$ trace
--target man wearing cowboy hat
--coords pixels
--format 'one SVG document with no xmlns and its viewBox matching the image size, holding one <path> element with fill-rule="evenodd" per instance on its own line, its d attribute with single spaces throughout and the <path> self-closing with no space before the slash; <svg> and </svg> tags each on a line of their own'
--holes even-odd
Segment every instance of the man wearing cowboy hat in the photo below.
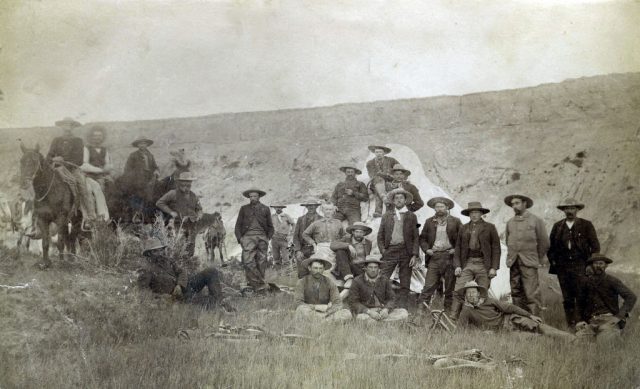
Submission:
<svg viewBox="0 0 640 389">
<path fill-rule="evenodd" d="M 294 223 L 291 217 L 282 211 L 287 205 L 271 205 L 271 208 L 275 208 L 275 214 L 272 215 L 272 223 L 274 227 L 274 234 L 271 240 L 271 248 L 274 265 L 280 265 L 284 263 L 289 263 L 289 253 L 288 249 L 289 243 L 289 236 L 291 234 Z"/>
<path fill-rule="evenodd" d="M 103 189 L 106 182 L 114 182 L 111 174 L 114 170 L 109 151 L 103 144 L 106 138 L 106 127 L 97 124 L 92 126 L 87 134 L 87 143 L 84 147 L 83 154 L 83 162 L 81 166 L 82 171 L 90 178 L 98 182 Z"/>
<path fill-rule="evenodd" d="M 247 282 L 253 289 L 257 293 L 263 293 L 267 291 L 268 287 L 265 281 L 265 274 L 267 263 L 268 243 L 274 233 L 274 228 L 269 207 L 260 203 L 260 198 L 266 195 L 266 192 L 259 189 L 250 189 L 243 192 L 243 196 L 250 199 L 250 203 L 244 205 L 240 208 L 235 227 L 235 235 L 242 248 L 242 261 Z"/>
<path fill-rule="evenodd" d="M 425 254 L 425 263 L 427 267 L 427 273 L 424 286 L 420 296 L 420 302 L 431 303 L 431 297 L 444 280 L 444 307 L 446 311 L 450 311 L 452 303 L 455 280 L 453 258 L 458 233 L 462 225 L 460 219 L 450 215 L 448 211 L 454 207 L 453 201 L 443 197 L 435 197 L 426 202 L 428 206 L 435 210 L 435 215 L 426 220 L 420 236 L 420 245 Z"/>
<path fill-rule="evenodd" d="M 146 137 L 140 137 L 130 144 L 138 149 L 130 154 L 125 165 L 122 178 L 124 184 L 127 188 L 126 192 L 131 196 L 132 209 L 137 212 L 144 212 L 145 208 L 152 202 L 154 182 L 159 176 L 158 166 L 153 155 L 148 149 L 154 142 Z"/>
<path fill-rule="evenodd" d="M 527 196 L 516 194 L 505 197 L 504 202 L 514 210 L 515 216 L 507 221 L 505 235 L 508 249 L 507 260 L 507 265 L 510 269 L 510 276 L 511 296 L 515 305 L 527 310 L 535 315 L 539 314 L 542 305 L 539 284 L 538 270 L 542 263 L 549 247 L 549 240 L 543 220 L 529 211 L 533 204 L 533 200 Z"/>
<path fill-rule="evenodd" d="M 394 166 L 400 163 L 394 158 L 387 156 L 391 151 L 389 147 L 372 145 L 367 148 L 376 156 L 366 163 L 366 168 L 371 181 L 370 182 L 369 186 L 375 197 L 375 208 L 374 217 L 382 217 L 384 200 L 385 200 L 387 192 L 386 187 L 386 182 L 391 180 L 391 171 Z"/>
<path fill-rule="evenodd" d="M 424 202 L 421 198 L 417 187 L 409 182 L 406 178 L 411 175 L 411 171 L 405 168 L 400 164 L 396 164 L 392 169 L 392 174 L 393 180 L 387 183 L 387 191 L 393 190 L 399 188 L 403 189 L 410 193 L 413 199 L 411 202 L 407 202 L 406 206 L 410 211 L 415 212 L 424 206 Z"/>
<path fill-rule="evenodd" d="M 412 202 L 412 194 L 401 188 L 389 191 L 387 202 L 393 205 L 393 209 L 383 215 L 377 237 L 378 247 L 382 255 L 382 262 L 381 273 L 384 278 L 389 279 L 398 265 L 399 267 L 400 291 L 398 295 L 398 305 L 406 309 L 412 271 L 412 267 L 416 265 L 419 255 L 419 234 L 417 226 L 418 222 L 415 214 L 408 209 L 406 205 Z"/>
<path fill-rule="evenodd" d="M 556 207 L 565 213 L 566 217 L 553 225 L 550 235 L 550 245 L 547 255 L 550 263 L 549 274 L 557 274 L 563 298 L 563 306 L 567 323 L 570 327 L 574 327 L 577 322 L 584 313 L 577 310 L 582 305 L 578 303 L 583 297 L 583 287 L 586 277 L 585 272 L 587 260 L 594 254 L 600 252 L 600 244 L 594 226 L 590 221 L 577 217 L 578 211 L 583 209 L 585 205 L 569 197 Z"/>
<path fill-rule="evenodd" d="M 83 224 L 87 221 L 92 221 L 96 219 L 96 214 L 94 205 L 88 189 L 85 176 L 80 168 L 83 163 L 84 143 L 82 139 L 73 135 L 73 129 L 83 126 L 78 122 L 68 117 L 54 123 L 55 125 L 63 130 L 63 135 L 53 139 L 47 156 L 47 160 L 57 165 L 57 170 L 64 176 L 72 176 L 74 184 L 71 188 L 77 198 L 76 200 L 84 217 Z"/>
<path fill-rule="evenodd" d="M 344 321 L 352 319 L 351 312 L 344 308 L 336 284 L 322 273 L 331 268 L 332 264 L 324 258 L 312 256 L 302 262 L 302 266 L 306 266 L 310 274 L 298 280 L 294 295 L 294 300 L 297 306 L 295 315 L 297 319 L 309 318 L 318 319 L 325 319 L 333 321 Z"/>
<path fill-rule="evenodd" d="M 191 302 L 193 297 L 197 294 L 206 286 L 209 291 L 209 300 L 207 305 L 212 306 L 219 304 L 226 305 L 223 301 L 223 296 L 219 272 L 213 268 L 208 268 L 190 276 L 172 259 L 166 256 L 165 246 L 158 238 L 152 237 L 144 241 L 143 255 L 147 259 L 137 281 L 139 287 L 150 289 L 153 293 L 164 294 L 170 294 L 180 301 Z"/>
<path fill-rule="evenodd" d="M 177 185 L 177 189 L 171 190 L 165 194 L 156 202 L 156 206 L 162 211 L 170 216 L 173 221 L 174 227 L 181 232 L 185 243 L 185 252 L 188 257 L 194 256 L 196 235 L 197 237 L 196 223 L 202 216 L 202 207 L 196 194 L 191 191 L 192 183 L 196 178 L 189 172 L 183 172 L 178 176 Z"/>
<path fill-rule="evenodd" d="M 323 216 L 321 219 L 314 222 L 303 232 L 303 238 L 308 244 L 313 246 L 315 252 L 317 253 L 317 245 L 321 243 L 325 243 L 329 244 L 334 241 L 338 240 L 345 235 L 343 227 L 341 222 L 334 218 L 336 207 L 332 204 L 322 204 L 322 210 Z"/>
<path fill-rule="evenodd" d="M 478 284 L 474 281 L 469 281 L 460 289 L 456 292 L 465 297 L 465 302 L 456 325 L 458 329 L 477 328 L 485 330 L 498 331 L 503 329 L 511 331 L 521 331 L 539 333 L 548 336 L 569 341 L 575 340 L 575 336 L 571 334 L 557 329 L 543 323 L 542 319 L 519 307 L 513 304 L 489 298 L 483 297 L 486 296 L 486 289 Z"/>
<path fill-rule="evenodd" d="M 589 275 L 584 285 L 585 291 L 585 297 L 582 301 L 584 305 L 582 311 L 582 322 L 576 323 L 576 336 L 583 338 L 595 338 L 598 342 L 609 343 L 618 337 L 625 326 L 628 317 L 636 302 L 637 298 L 635 294 L 617 278 L 606 273 L 606 267 L 614 261 L 604 255 L 596 253 L 587 260 L 587 265 L 591 266 L 593 274 Z M 619 298 L 623 298 L 623 304 L 620 308 Z"/>
<path fill-rule="evenodd" d="M 470 218 L 470 222 L 462 226 L 459 230 L 456 241 L 453 261 L 455 269 L 456 280 L 450 318 L 456 320 L 460 311 L 464 296 L 457 292 L 469 281 L 475 281 L 487 291 L 490 285 L 490 280 L 496 276 L 500 263 L 501 248 L 496 226 L 483 220 L 483 216 L 491 211 L 482 206 L 480 202 L 469 202 L 467 208 L 460 212 Z"/>
<path fill-rule="evenodd" d="M 364 273 L 355 278 L 351 287 L 349 297 L 349 304 L 351 309 L 357 320 L 372 322 L 385 321 L 396 321 L 408 319 L 408 311 L 403 308 L 396 308 L 395 301 L 395 295 L 390 279 L 381 274 L 381 266 L 383 265 L 378 256 L 368 256 L 364 262 L 365 268 Z"/>
<path fill-rule="evenodd" d="M 293 245 L 297 264 L 298 278 L 301 278 L 308 274 L 308 269 L 302 266 L 301 264 L 303 260 L 310 257 L 313 253 L 313 246 L 304 240 L 303 233 L 312 223 L 322 218 L 322 216 L 317 213 L 317 209 L 320 205 L 320 203 L 314 200 L 309 200 L 299 205 L 306 207 L 307 212 L 296 220 L 293 237 Z"/>
<path fill-rule="evenodd" d="M 354 167 L 348 166 L 344 166 L 339 169 L 346 175 L 345 181 L 338 183 L 335 188 L 331 198 L 333 203 L 337 206 L 336 219 L 341 220 L 347 220 L 348 225 L 361 221 L 361 210 L 360 203 L 368 200 L 369 196 L 366 186 L 363 182 L 356 180 L 356 175 L 363 174 L 360 170 Z"/>
<path fill-rule="evenodd" d="M 355 222 L 354 224 L 346 228 L 347 235 L 340 239 L 332 242 L 330 247 L 336 254 L 336 265 L 333 274 L 337 279 L 345 281 L 343 288 L 346 292 L 342 294 L 343 298 L 348 294 L 348 290 L 352 283 L 353 278 L 363 273 L 364 269 L 364 261 L 371 252 L 372 248 L 372 242 L 364 237 L 371 233 L 372 229 L 362 222 Z"/>
</svg>

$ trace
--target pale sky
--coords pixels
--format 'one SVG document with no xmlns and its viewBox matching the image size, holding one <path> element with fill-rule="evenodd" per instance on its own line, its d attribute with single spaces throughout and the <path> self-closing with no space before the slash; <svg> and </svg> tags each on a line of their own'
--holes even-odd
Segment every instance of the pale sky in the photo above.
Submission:
<svg viewBox="0 0 640 389">
<path fill-rule="evenodd" d="M 640 2 L 636 1 L 392 1 L 155 1 L 42 1 L 0 0 L 0 127 L 51 125 L 65 115 L 84 121 L 131 120 L 209 115 L 214 113 L 253 111 L 333 105 L 343 103 L 458 94 L 532 86 L 585 76 L 640 71 Z"/>
</svg>

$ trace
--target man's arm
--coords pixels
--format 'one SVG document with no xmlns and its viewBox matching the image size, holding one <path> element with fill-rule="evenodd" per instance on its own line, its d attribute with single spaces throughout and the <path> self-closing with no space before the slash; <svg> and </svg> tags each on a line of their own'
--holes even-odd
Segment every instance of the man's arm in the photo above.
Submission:
<svg viewBox="0 0 640 389">
<path fill-rule="evenodd" d="M 339 197 L 339 189 L 341 185 L 341 183 L 338 183 L 335 187 L 331 197 L 331 202 L 335 205 L 337 204 Z"/>
<path fill-rule="evenodd" d="M 553 266 L 557 260 L 557 253 L 558 247 L 560 243 L 556 238 L 558 226 L 557 224 L 554 224 L 551 231 L 549 238 L 549 248 L 547 252 L 547 257 L 551 265 Z"/>
<path fill-rule="evenodd" d="M 95 166 L 89 163 L 90 154 L 89 151 L 87 147 L 84 147 L 83 154 L 83 162 L 80 168 L 83 172 L 88 173 L 103 173 L 103 169 Z"/>
<path fill-rule="evenodd" d="M 500 240 L 495 225 L 490 225 L 490 235 L 492 251 L 492 263 L 491 268 L 497 271 L 500 265 L 500 259 L 501 251 Z"/>
<path fill-rule="evenodd" d="M 388 298 L 387 302 L 384 307 L 390 311 L 394 309 L 396 306 L 396 296 L 392 286 L 391 280 L 389 279 L 385 279 L 385 293 Z"/>
<path fill-rule="evenodd" d="M 550 241 L 546 231 L 546 228 L 542 219 L 536 216 L 536 235 L 538 240 L 537 245 L 538 257 L 541 264 L 550 246 Z"/>
<path fill-rule="evenodd" d="M 419 257 L 420 244 L 419 239 L 420 239 L 419 232 L 417 225 L 418 223 L 416 214 L 412 214 L 412 219 L 413 221 L 411 225 L 412 231 L 413 240 L 412 255 L 418 257 Z"/>
<path fill-rule="evenodd" d="M 596 231 L 593 225 L 590 221 L 586 221 L 587 229 L 587 239 L 589 243 L 591 249 L 591 253 L 599 253 L 600 251 L 600 244 L 597 235 Z"/>
<path fill-rule="evenodd" d="M 274 233 L 274 229 L 273 222 L 271 215 L 270 210 L 267 206 L 264 206 L 264 212 L 266 216 L 267 229 L 266 234 L 267 232 L 267 237 L 270 241 Z"/>
<path fill-rule="evenodd" d="M 242 208 L 241 206 L 236 222 L 234 232 L 235 235 L 238 243 L 240 243 L 242 236 L 242 229 L 244 221 L 244 205 Z"/>
<path fill-rule="evenodd" d="M 424 206 L 424 202 L 421 197 L 419 193 L 419 191 L 415 185 L 412 185 L 412 188 L 413 202 L 406 207 L 410 210 L 410 211 L 415 212 L 420 209 Z"/>
<path fill-rule="evenodd" d="M 369 198 L 368 191 L 366 185 L 362 182 L 358 181 L 357 191 L 354 191 L 354 196 L 361 202 L 367 201 Z"/>
<path fill-rule="evenodd" d="M 516 314 L 521 316 L 528 317 L 528 318 L 532 316 L 529 312 L 513 304 L 496 300 L 491 299 L 490 302 L 501 311 L 506 314 Z"/>
<path fill-rule="evenodd" d="M 338 289 L 336 285 L 333 281 L 329 280 L 328 281 L 328 282 L 330 290 L 330 300 L 332 307 L 331 306 L 331 311 L 336 311 L 342 308 L 342 300 L 339 293 Z"/>
<path fill-rule="evenodd" d="M 637 300 L 636 295 L 625 285 L 621 281 L 616 278 L 614 283 L 614 287 L 616 291 L 623 299 L 623 304 L 619 311 L 617 317 L 624 320 L 628 315 L 634 306 Z"/>
<path fill-rule="evenodd" d="M 297 219 L 297 220 L 295 224 L 293 235 L 293 242 L 294 250 L 296 251 L 300 251 L 302 246 L 300 239 L 300 238 L 302 222 L 303 215 Z"/>
<path fill-rule="evenodd" d="M 161 210 L 167 214 L 171 214 L 172 216 L 175 211 L 170 208 L 169 203 L 176 200 L 176 194 L 175 190 L 170 190 L 170 191 L 166 193 L 156 202 L 156 206 Z"/>
<path fill-rule="evenodd" d="M 72 151 L 71 152 L 70 159 L 65 162 L 70 162 L 79 167 L 83 164 L 84 146 L 84 141 L 80 138 L 75 138 L 73 145 Z"/>
<path fill-rule="evenodd" d="M 385 234 L 385 230 L 387 222 L 386 221 L 388 217 L 388 214 L 384 214 L 382 217 L 377 235 L 377 240 L 378 248 L 381 254 L 384 254 L 385 248 L 384 249 Z"/>
<path fill-rule="evenodd" d="M 362 293 L 360 284 L 357 282 L 353 282 L 350 291 L 348 298 L 350 307 L 356 314 L 365 313 L 368 309 L 361 301 L 361 293 Z"/>
<path fill-rule="evenodd" d="M 463 227 L 461 227 L 458 231 L 455 247 L 453 262 L 454 268 L 460 268 L 462 267 L 461 262 L 461 247 L 463 231 Z"/>
<path fill-rule="evenodd" d="M 297 282 L 294 293 L 294 302 L 296 307 L 303 304 L 307 305 L 306 304 L 304 300 L 304 279 L 299 279 Z"/>
<path fill-rule="evenodd" d="M 315 246 L 317 244 L 316 243 L 312 237 L 315 231 L 318 222 L 314 222 L 306 228 L 302 234 L 304 241 L 311 245 Z"/>
<path fill-rule="evenodd" d="M 174 271 L 177 275 L 177 279 L 176 282 L 184 291 L 187 288 L 188 276 L 187 272 L 185 271 L 174 262 L 172 264 Z"/>
</svg>

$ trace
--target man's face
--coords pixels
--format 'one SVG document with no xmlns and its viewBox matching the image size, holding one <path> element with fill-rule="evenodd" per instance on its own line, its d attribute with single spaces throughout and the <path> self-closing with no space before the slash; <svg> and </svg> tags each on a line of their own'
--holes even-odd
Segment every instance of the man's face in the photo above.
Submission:
<svg viewBox="0 0 640 389">
<path fill-rule="evenodd" d="M 309 270 L 311 275 L 315 278 L 320 278 L 325 269 L 323 264 L 320 262 L 315 261 L 317 262 L 312 262 L 309 266 Z"/>
<path fill-rule="evenodd" d="M 479 303 L 480 298 L 480 294 L 477 288 L 470 288 L 465 290 L 465 298 L 467 302 L 475 306 Z"/>
<path fill-rule="evenodd" d="M 375 149 L 374 152 L 376 158 L 382 158 L 385 154 L 384 150 L 380 149 Z"/>
<path fill-rule="evenodd" d="M 182 193 L 187 193 L 191 190 L 192 182 L 190 181 L 178 181 L 177 184 L 178 190 Z"/>
<path fill-rule="evenodd" d="M 594 272 L 594 274 L 599 275 L 604 274 L 607 267 L 607 263 L 604 261 L 599 260 L 592 262 L 591 266 Z"/>
<path fill-rule="evenodd" d="M 469 217 L 472 222 L 477 222 L 481 219 L 483 214 L 482 212 L 477 210 L 474 210 L 469 212 Z"/>
<path fill-rule="evenodd" d="M 358 241 L 362 241 L 365 235 L 365 233 L 363 230 L 359 229 L 354 229 L 356 230 L 352 230 L 352 236 Z"/>
<path fill-rule="evenodd" d="M 308 213 L 313 214 L 317 212 L 318 205 L 307 205 L 306 208 Z"/>
<path fill-rule="evenodd" d="M 436 216 L 441 217 L 446 215 L 447 213 L 448 208 L 445 204 L 441 203 L 436 203 L 434 207 L 436 215 Z"/>
<path fill-rule="evenodd" d="M 259 198 L 260 198 L 259 194 L 255 192 L 250 192 L 249 195 L 250 203 L 255 204 L 259 202 Z"/>
<path fill-rule="evenodd" d="M 345 174 L 347 178 L 355 178 L 356 174 L 355 170 L 353 169 L 347 168 L 349 169 L 345 169 Z"/>
<path fill-rule="evenodd" d="M 144 142 L 139 142 L 137 145 L 138 149 L 142 151 L 147 150 L 147 149 L 149 146 L 149 144 L 148 143 L 143 141 Z"/>
<path fill-rule="evenodd" d="M 154 249 L 149 251 L 149 256 L 152 258 L 156 258 L 164 255 L 165 253 L 165 248 L 163 247 L 161 248 Z"/>
<path fill-rule="evenodd" d="M 396 208 L 399 209 L 403 208 L 406 204 L 406 199 L 404 194 L 400 193 L 394 196 L 393 202 Z"/>
<path fill-rule="evenodd" d="M 392 172 L 393 177 L 395 181 L 404 181 L 405 179 L 405 174 L 403 171 L 397 170 Z"/>
<path fill-rule="evenodd" d="M 283 209 L 281 208 L 275 208 L 276 215 L 277 213 L 278 215 L 282 213 L 283 211 Z"/>
<path fill-rule="evenodd" d="M 366 275 L 370 278 L 377 278 L 379 274 L 380 268 L 379 270 L 379 265 L 376 263 L 368 263 L 365 268 Z"/>
<path fill-rule="evenodd" d="M 104 139 L 104 135 L 102 131 L 93 131 L 91 135 L 90 140 L 93 145 L 99 145 L 103 143 Z"/>
<path fill-rule="evenodd" d="M 74 127 L 69 123 L 63 123 L 57 126 L 63 130 L 63 135 L 66 136 L 72 136 Z"/>
<path fill-rule="evenodd" d="M 572 220 L 576 218 L 578 210 L 577 207 L 573 206 L 569 206 L 571 207 L 567 207 L 563 208 L 563 212 L 564 212 L 567 219 Z"/>
<path fill-rule="evenodd" d="M 513 198 L 511 201 L 511 205 L 516 215 L 521 215 L 524 211 L 526 208 L 526 202 L 519 198 Z"/>
<path fill-rule="evenodd" d="M 325 218 L 333 218 L 333 217 L 335 214 L 335 208 L 332 206 L 325 206 L 327 207 L 323 207 L 323 214 Z"/>
</svg>

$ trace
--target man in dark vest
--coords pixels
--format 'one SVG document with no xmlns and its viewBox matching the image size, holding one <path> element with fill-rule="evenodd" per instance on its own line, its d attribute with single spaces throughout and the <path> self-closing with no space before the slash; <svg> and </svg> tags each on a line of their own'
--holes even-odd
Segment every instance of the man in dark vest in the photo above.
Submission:
<svg viewBox="0 0 640 389">
<path fill-rule="evenodd" d="M 260 203 L 260 198 L 266 195 L 266 192 L 258 189 L 250 189 L 243 192 L 243 196 L 250 199 L 250 203 L 244 205 L 240 208 L 235 227 L 235 235 L 242 248 L 242 261 L 247 282 L 256 294 L 262 294 L 267 292 L 268 286 L 265 280 L 265 273 L 267 265 L 267 259 L 268 243 L 274 233 L 274 229 L 269 207 Z"/>
<path fill-rule="evenodd" d="M 337 184 L 332 195 L 332 201 L 338 209 L 336 213 L 335 218 L 339 220 L 347 220 L 348 225 L 361 221 L 361 210 L 360 203 L 368 200 L 369 197 L 366 185 L 356 179 L 356 175 L 363 174 L 360 170 L 354 167 L 348 166 L 344 166 L 339 169 L 346 174 L 345 181 L 341 182 Z"/>
<path fill-rule="evenodd" d="M 156 206 L 162 211 L 171 216 L 173 220 L 175 229 L 180 232 L 185 244 L 185 252 L 188 257 L 193 257 L 197 233 L 196 226 L 197 222 L 202 216 L 202 208 L 196 194 L 191 191 L 192 183 L 196 178 L 189 172 L 183 172 L 178 176 L 177 183 L 177 189 L 171 190 L 165 194 L 157 201 Z"/>
<path fill-rule="evenodd" d="M 581 305 L 580 300 L 584 298 L 584 292 L 585 272 L 587 261 L 592 255 L 600 251 L 600 244 L 594 226 L 590 221 L 577 217 L 577 213 L 584 208 L 584 204 L 580 203 L 572 198 L 568 198 L 556 207 L 565 213 L 566 217 L 553 225 L 550 235 L 550 245 L 547 255 L 550 265 L 549 274 L 557 274 L 563 297 L 563 305 L 567 324 L 572 328 L 583 315 L 578 309 Z"/>
<path fill-rule="evenodd" d="M 298 278 L 301 278 L 309 274 L 307 267 L 302 265 L 303 260 L 310 257 L 314 253 L 313 245 L 311 245 L 304 239 L 303 234 L 306 229 L 315 221 L 322 219 L 322 216 L 317 213 L 317 209 L 321 204 L 313 199 L 299 205 L 306 207 L 307 211 L 304 215 L 298 218 L 295 225 L 293 239 L 294 250 L 297 264 Z"/>
<path fill-rule="evenodd" d="M 427 273 L 424 287 L 420 296 L 420 301 L 431 305 L 431 299 L 434 293 L 444 280 L 444 307 L 446 311 L 450 311 L 452 303 L 455 280 L 453 259 L 458 232 L 462 226 L 461 220 L 448 214 L 454 206 L 453 200 L 442 197 L 434 197 L 428 201 L 427 205 L 435 210 L 435 215 L 426 219 L 420 238 L 420 245 L 425 254 L 425 263 L 427 267 Z"/>
<path fill-rule="evenodd" d="M 383 205 L 385 201 L 387 192 L 386 183 L 391 180 L 391 171 L 394 166 L 400 163 L 394 158 L 387 156 L 392 150 L 389 147 L 372 145 L 367 148 L 376 155 L 374 158 L 367 162 L 366 166 L 370 181 L 371 179 L 369 186 L 375 197 L 375 208 L 374 217 L 382 217 Z"/>
<path fill-rule="evenodd" d="M 110 174 L 114 171 L 109 150 L 103 144 L 106 138 L 106 128 L 100 125 L 93 125 L 88 134 L 88 143 L 84 146 L 83 161 L 81 168 L 87 177 L 91 178 L 96 181 L 104 188 L 105 184 L 113 182 L 113 178 Z"/>
<path fill-rule="evenodd" d="M 148 149 L 154 142 L 146 137 L 141 137 L 132 142 L 132 146 L 138 149 L 130 154 L 126 162 L 123 174 L 123 181 L 126 187 L 126 192 L 130 197 L 130 204 L 134 211 L 145 213 L 145 209 L 152 200 L 154 183 L 159 176 L 158 166 L 153 155 Z"/>
</svg>

